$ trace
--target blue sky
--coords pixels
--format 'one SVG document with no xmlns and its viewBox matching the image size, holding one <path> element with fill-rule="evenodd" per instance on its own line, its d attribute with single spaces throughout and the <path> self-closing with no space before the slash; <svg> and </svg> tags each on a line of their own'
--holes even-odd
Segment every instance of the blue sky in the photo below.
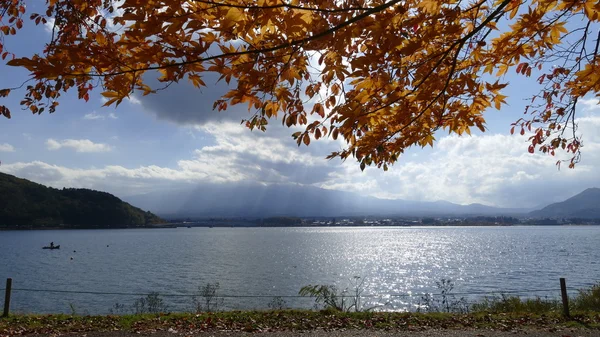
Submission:
<svg viewBox="0 0 600 337">
<path fill-rule="evenodd" d="M 512 207 L 531 207 L 569 197 L 588 187 L 600 187 L 600 108 L 595 99 L 589 98 L 580 104 L 579 116 L 585 144 L 582 163 L 574 170 L 565 169 L 558 171 L 554 165 L 556 158 L 527 154 L 527 143 L 524 137 L 509 135 L 510 123 L 521 117 L 527 99 L 536 92 L 536 81 L 512 74 L 504 78 L 511 83 L 503 92 L 509 104 L 500 111 L 490 110 L 486 114 L 488 132 L 477 132 L 471 137 L 438 135 L 438 141 L 433 149 L 411 148 L 388 173 L 371 167 L 361 172 L 356 162 L 324 159 L 330 152 L 339 149 L 340 144 L 332 139 L 312 143 L 310 147 L 297 147 L 291 136 L 293 130 L 282 128 L 276 120 L 266 134 L 245 129 L 238 124 L 248 111 L 241 107 L 222 112 L 212 111 L 212 101 L 227 90 L 222 84 L 212 85 L 214 78 L 207 77 L 208 88 L 199 91 L 187 83 L 182 83 L 158 94 L 146 97 L 135 96 L 118 107 L 105 108 L 99 91 L 95 91 L 87 103 L 70 94 L 63 97 L 55 114 L 33 115 L 27 111 L 21 111 L 18 103 L 22 97 L 16 93 L 1 102 L 11 107 L 13 118 L 0 120 L 0 171 L 56 187 L 83 187 L 103 190 L 125 196 L 210 182 L 234 184 L 242 182 L 307 184 L 325 188 L 345 190 L 381 197 L 417 200 L 445 200 L 462 204 L 477 202 L 492 205 Z M 7 47 L 19 55 L 28 55 L 41 49 L 50 36 L 45 27 L 27 27 L 15 38 L 7 40 Z M 28 77 L 25 71 L 0 64 L 0 88 L 17 86 Z"/>
</svg>

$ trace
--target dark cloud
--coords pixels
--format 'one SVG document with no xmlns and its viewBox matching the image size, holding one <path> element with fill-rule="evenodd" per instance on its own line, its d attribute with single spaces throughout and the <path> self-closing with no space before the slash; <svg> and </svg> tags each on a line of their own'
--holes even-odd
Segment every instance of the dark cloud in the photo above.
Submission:
<svg viewBox="0 0 600 337">
<path fill-rule="evenodd" d="M 236 84 L 232 81 L 229 86 L 223 81 L 217 82 L 218 74 L 208 73 L 202 79 L 208 86 L 196 89 L 188 80 L 183 80 L 179 83 L 174 83 L 167 88 L 151 95 L 136 97 L 142 105 L 144 110 L 162 120 L 170 121 L 183 126 L 204 126 L 204 131 L 213 134 L 220 128 L 220 124 L 230 122 L 238 124 L 243 120 L 251 118 L 254 111 L 249 112 L 246 104 L 230 106 L 224 111 L 213 110 L 213 103 Z M 302 126 L 288 127 L 282 125 L 281 119 L 270 119 L 266 132 L 258 130 L 243 130 L 250 136 L 257 139 L 273 138 L 290 147 L 290 150 L 309 154 L 320 158 L 325 162 L 325 157 L 334 151 L 338 151 L 343 148 L 341 143 L 325 139 L 314 141 L 307 148 L 303 143 L 299 148 L 291 136 L 294 132 L 304 130 Z M 150 87 L 157 88 L 164 84 L 155 80 L 148 80 Z"/>
<path fill-rule="evenodd" d="M 247 109 L 247 105 L 243 104 L 231 107 L 224 111 L 213 110 L 213 103 L 228 91 L 228 86 L 223 80 L 217 83 L 218 75 L 209 73 L 202 77 L 207 86 L 200 88 L 194 87 L 191 82 L 185 79 L 178 83 L 174 83 L 164 89 L 159 91 L 155 94 L 151 94 L 146 96 L 137 95 L 136 97 L 141 103 L 145 111 L 155 115 L 158 119 L 170 121 L 182 125 L 203 125 L 209 122 L 216 121 L 236 121 L 238 122 L 251 116 Z M 160 88 L 166 85 L 155 80 L 149 80 L 148 83 L 152 88 Z"/>
</svg>

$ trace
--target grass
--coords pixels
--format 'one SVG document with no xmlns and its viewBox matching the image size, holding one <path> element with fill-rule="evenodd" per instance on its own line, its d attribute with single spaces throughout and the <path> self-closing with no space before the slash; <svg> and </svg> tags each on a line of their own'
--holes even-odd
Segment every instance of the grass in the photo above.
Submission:
<svg viewBox="0 0 600 337">
<path fill-rule="evenodd" d="M 500 295 L 502 296 L 487 297 L 478 303 L 472 305 L 471 310 L 475 312 L 504 313 L 531 313 L 535 314 L 562 313 L 562 301 L 554 299 L 535 297 L 537 298 L 522 299 L 516 296 L 512 296 Z M 591 312 L 600 313 L 600 284 L 597 284 L 587 289 L 579 290 L 578 295 L 569 300 L 569 307 L 571 311 L 578 312 Z"/>
<path fill-rule="evenodd" d="M 534 314 L 553 313 L 561 313 L 562 309 L 562 303 L 554 299 L 546 299 L 538 297 L 531 299 L 521 299 L 515 296 L 508 296 L 503 295 L 496 297 L 487 297 L 478 303 L 472 305 L 471 309 L 475 312 L 508 313 L 530 313 Z"/>
<path fill-rule="evenodd" d="M 562 304 L 558 300 L 542 298 L 523 299 L 513 296 L 499 296 L 486 298 L 469 308 L 470 314 L 433 312 L 425 313 L 374 312 L 369 311 L 347 312 L 336 310 L 332 307 L 320 311 L 302 310 L 238 311 L 190 313 L 144 314 L 95 316 L 69 315 L 13 315 L 6 318 L 0 318 L 0 335 L 47 334 L 74 332 L 122 330 L 136 332 L 150 332 L 162 330 L 173 330 L 183 332 L 218 331 L 218 330 L 256 332 L 289 330 L 288 331 L 356 329 L 399 330 L 413 330 L 457 328 L 488 328 L 504 330 L 512 330 L 526 327 L 535 328 L 581 328 L 600 329 L 600 283 L 590 288 L 582 290 L 570 301 L 571 317 L 567 318 L 562 315 Z"/>
<path fill-rule="evenodd" d="M 304 310 L 280 310 L 278 311 L 239 311 L 193 314 L 148 314 L 113 316 L 34 315 L 19 315 L 0 319 L 0 335 L 39 334 L 46 334 L 72 332 L 125 330 L 135 332 L 150 332 L 169 329 L 190 332 L 226 330 L 256 332 L 290 330 L 299 331 L 321 329 L 328 330 L 351 329 L 405 330 L 422 330 L 434 328 L 490 328 L 508 330 L 526 327 L 580 327 L 600 329 L 600 313 L 579 313 L 566 320 L 558 313 L 540 314 L 521 313 L 497 314 L 481 312 L 469 314 L 431 313 L 343 312 L 331 310 L 314 311 Z"/>
<path fill-rule="evenodd" d="M 599 283 L 587 289 L 579 290 L 579 295 L 572 300 L 571 306 L 577 310 L 581 310 L 592 311 L 600 312 L 600 283 Z"/>
</svg>

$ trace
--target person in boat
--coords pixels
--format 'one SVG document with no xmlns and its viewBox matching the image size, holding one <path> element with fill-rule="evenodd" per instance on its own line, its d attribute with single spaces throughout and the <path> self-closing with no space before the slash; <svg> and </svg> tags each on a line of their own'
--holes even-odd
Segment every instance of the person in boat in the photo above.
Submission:
<svg viewBox="0 0 600 337">
<path fill-rule="evenodd" d="M 54 242 L 51 242 L 50 245 L 51 248 L 54 248 Z"/>
</svg>

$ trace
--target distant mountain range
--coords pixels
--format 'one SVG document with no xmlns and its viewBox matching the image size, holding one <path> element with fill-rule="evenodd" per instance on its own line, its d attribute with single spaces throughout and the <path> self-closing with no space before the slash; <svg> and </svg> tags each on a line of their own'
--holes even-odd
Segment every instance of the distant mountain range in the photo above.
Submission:
<svg viewBox="0 0 600 337">
<path fill-rule="evenodd" d="M 543 208 L 529 213 L 529 216 L 534 217 L 567 218 L 598 219 L 600 219 L 600 188 L 588 188 L 582 192 L 562 202 L 554 203 Z"/>
<path fill-rule="evenodd" d="M 25 179 L 21 179 L 11 175 L 0 173 L 0 228 L 9 229 L 33 228 L 106 228 L 141 227 L 165 222 L 151 212 L 145 212 L 131 205 L 108 193 L 84 189 L 77 189 L 69 188 L 61 190 L 44 186 Z"/>
<path fill-rule="evenodd" d="M 514 215 L 525 214 L 532 209 L 518 209 L 498 208 L 480 204 L 460 205 L 445 201 L 423 202 L 394 199 L 381 199 L 348 192 L 296 185 L 220 184 L 203 184 L 191 189 L 152 193 L 127 197 L 123 198 L 130 203 L 152 211 L 166 218 L 181 217 L 259 217 L 282 216 L 313 217 L 326 217 L 372 215 L 390 216 L 394 215 L 409 216 L 476 215 Z"/>
<path fill-rule="evenodd" d="M 207 218 L 211 217 L 228 218 L 240 217 L 259 218 L 284 216 L 291 217 L 393 216 L 421 217 L 440 216 L 483 216 L 506 215 L 533 218 L 561 218 L 600 219 L 600 188 L 591 188 L 562 202 L 551 204 L 539 210 L 499 208 L 479 204 L 459 205 L 447 201 L 423 202 L 394 199 L 383 199 L 346 192 L 299 185 L 219 184 L 203 184 L 193 188 L 125 197 L 126 202 L 108 193 L 84 189 L 65 188 L 61 190 L 45 186 L 0 172 L 0 228 L 54 227 L 77 228 L 112 228 L 153 226 L 164 221 L 153 213 L 169 218 Z M 151 210 L 146 212 L 141 209 Z"/>
</svg>

